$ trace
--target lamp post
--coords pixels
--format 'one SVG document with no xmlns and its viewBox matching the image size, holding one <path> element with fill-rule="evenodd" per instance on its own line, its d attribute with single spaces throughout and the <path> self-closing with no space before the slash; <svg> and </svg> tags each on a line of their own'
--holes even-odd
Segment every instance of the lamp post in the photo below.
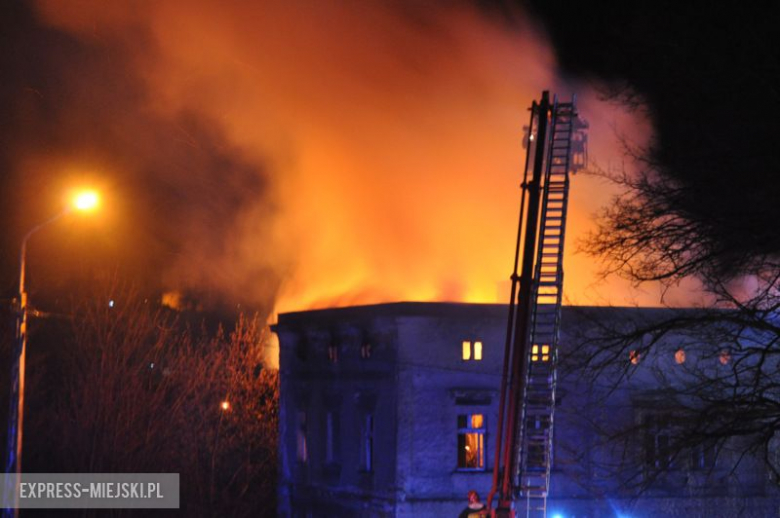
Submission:
<svg viewBox="0 0 780 518">
<path fill-rule="evenodd" d="M 12 382 L 8 422 L 7 457 L 5 473 L 10 474 L 16 474 L 15 482 L 6 488 L 6 504 L 10 496 L 13 502 L 13 507 L 5 509 L 4 516 L 18 516 L 19 493 L 18 488 L 21 472 L 25 384 L 25 374 L 27 331 L 28 312 L 27 295 L 25 287 L 27 244 L 30 238 L 41 229 L 57 221 L 63 217 L 75 211 L 87 212 L 96 209 L 99 203 L 99 195 L 93 191 L 84 191 L 77 194 L 67 208 L 53 217 L 35 226 L 25 234 L 21 242 L 18 299 L 14 356 L 11 377 Z M 9 491 L 14 492 L 9 495 Z"/>
</svg>

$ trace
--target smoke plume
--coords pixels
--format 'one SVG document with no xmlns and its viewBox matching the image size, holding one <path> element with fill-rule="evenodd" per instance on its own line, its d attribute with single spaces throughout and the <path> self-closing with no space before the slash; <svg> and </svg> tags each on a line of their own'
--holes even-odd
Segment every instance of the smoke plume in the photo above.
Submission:
<svg viewBox="0 0 780 518">
<path fill-rule="evenodd" d="M 554 55 L 542 31 L 520 13 L 509 23 L 463 2 L 432 6 L 417 2 L 307 2 L 174 0 L 122 2 L 41 0 L 35 4 L 33 53 L 42 60 L 14 84 L 15 113 L 26 138 L 11 158 L 16 186 L 64 183 L 63 171 L 89 169 L 90 178 L 107 186 L 115 207 L 102 235 L 107 249 L 132 260 L 140 272 L 158 277 L 162 289 L 196 294 L 230 304 L 246 304 L 283 311 L 338 305 L 405 300 L 503 302 L 502 286 L 510 273 L 519 203 L 519 185 L 524 156 L 521 141 L 531 101 L 547 88 L 565 98 L 578 91 L 581 111 L 591 124 L 591 156 L 607 167 L 623 162 L 616 132 L 641 143 L 650 134 L 648 121 L 600 101 L 592 89 L 559 78 Z M 574 241 L 590 228 L 590 215 L 614 193 L 596 178 L 574 177 L 568 239 L 566 294 L 574 303 L 626 303 L 625 287 L 616 281 L 598 286 L 592 261 L 574 253 Z M 25 187 L 21 194 L 33 198 L 34 187 Z"/>
</svg>

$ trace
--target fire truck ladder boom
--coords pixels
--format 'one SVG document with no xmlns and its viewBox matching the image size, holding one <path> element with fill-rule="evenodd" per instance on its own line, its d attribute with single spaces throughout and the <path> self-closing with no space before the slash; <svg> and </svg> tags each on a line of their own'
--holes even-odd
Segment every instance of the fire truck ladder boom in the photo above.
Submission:
<svg viewBox="0 0 780 518">
<path fill-rule="evenodd" d="M 534 163 L 533 176 L 530 182 L 523 182 L 524 192 L 513 283 L 499 414 L 499 433 L 503 435 L 497 439 L 496 451 L 503 449 L 503 459 L 497 455 L 493 487 L 487 500 L 491 508 L 493 496 L 499 495 L 498 506 L 492 510 L 494 517 L 546 518 L 553 456 L 553 430 L 555 403 L 557 350 L 560 328 L 563 285 L 563 262 L 570 173 L 584 167 L 587 159 L 585 129 L 588 125 L 578 118 L 574 99 L 570 102 L 549 101 L 548 94 L 544 92 L 540 104 L 534 102 L 528 138 L 528 161 Z M 522 275 L 517 275 L 517 257 L 520 253 L 521 235 L 525 238 Z M 504 484 L 499 488 L 498 480 L 503 474 Z M 527 195 L 528 211 L 523 214 Z"/>
<path fill-rule="evenodd" d="M 557 103 L 553 104 L 550 138 L 547 153 L 539 233 L 532 293 L 531 322 L 526 378 L 522 403 L 518 472 L 519 488 L 527 518 L 546 517 L 546 506 L 552 464 L 554 411 L 555 405 L 557 350 L 560 326 L 563 283 L 563 258 L 566 220 L 568 205 L 570 158 L 575 115 L 574 103 Z"/>
</svg>

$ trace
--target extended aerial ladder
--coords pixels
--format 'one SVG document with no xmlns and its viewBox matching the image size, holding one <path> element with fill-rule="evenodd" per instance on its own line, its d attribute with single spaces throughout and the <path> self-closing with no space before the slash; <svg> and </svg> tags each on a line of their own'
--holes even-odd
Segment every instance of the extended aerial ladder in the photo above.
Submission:
<svg viewBox="0 0 780 518">
<path fill-rule="evenodd" d="M 563 281 L 563 258 L 570 174 L 586 166 L 587 157 L 586 123 L 578 118 L 574 98 L 569 102 L 550 101 L 548 92 L 543 92 L 540 103 L 533 101 L 526 143 L 527 153 L 511 291 L 500 396 L 492 489 L 488 497 L 488 507 L 494 517 L 546 518 L 552 461 L 558 336 L 560 328 Z"/>
</svg>

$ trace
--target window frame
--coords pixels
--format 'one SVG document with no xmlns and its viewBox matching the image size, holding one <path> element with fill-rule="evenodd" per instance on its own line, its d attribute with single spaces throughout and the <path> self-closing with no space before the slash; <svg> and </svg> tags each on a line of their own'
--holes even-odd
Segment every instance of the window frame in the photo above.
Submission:
<svg viewBox="0 0 780 518">
<path fill-rule="evenodd" d="M 484 341 L 480 339 L 465 339 L 461 341 L 461 360 L 464 362 L 483 361 L 484 357 Z"/>
<path fill-rule="evenodd" d="M 714 440 L 700 442 L 691 448 L 690 469 L 693 471 L 710 472 L 717 468 L 718 450 L 717 442 Z"/>
<path fill-rule="evenodd" d="M 484 412 L 470 412 L 463 414 L 457 414 L 456 452 L 457 456 L 456 463 L 456 471 L 461 472 L 484 472 L 488 470 L 486 436 L 487 436 L 486 415 Z M 482 464 L 475 467 L 469 466 L 464 452 L 462 457 L 462 450 L 468 446 L 466 437 L 469 435 L 476 435 L 478 443 L 480 449 L 477 454 L 478 464 Z M 477 427 L 474 426 L 474 417 L 479 416 L 481 420 L 481 426 Z"/>
</svg>

